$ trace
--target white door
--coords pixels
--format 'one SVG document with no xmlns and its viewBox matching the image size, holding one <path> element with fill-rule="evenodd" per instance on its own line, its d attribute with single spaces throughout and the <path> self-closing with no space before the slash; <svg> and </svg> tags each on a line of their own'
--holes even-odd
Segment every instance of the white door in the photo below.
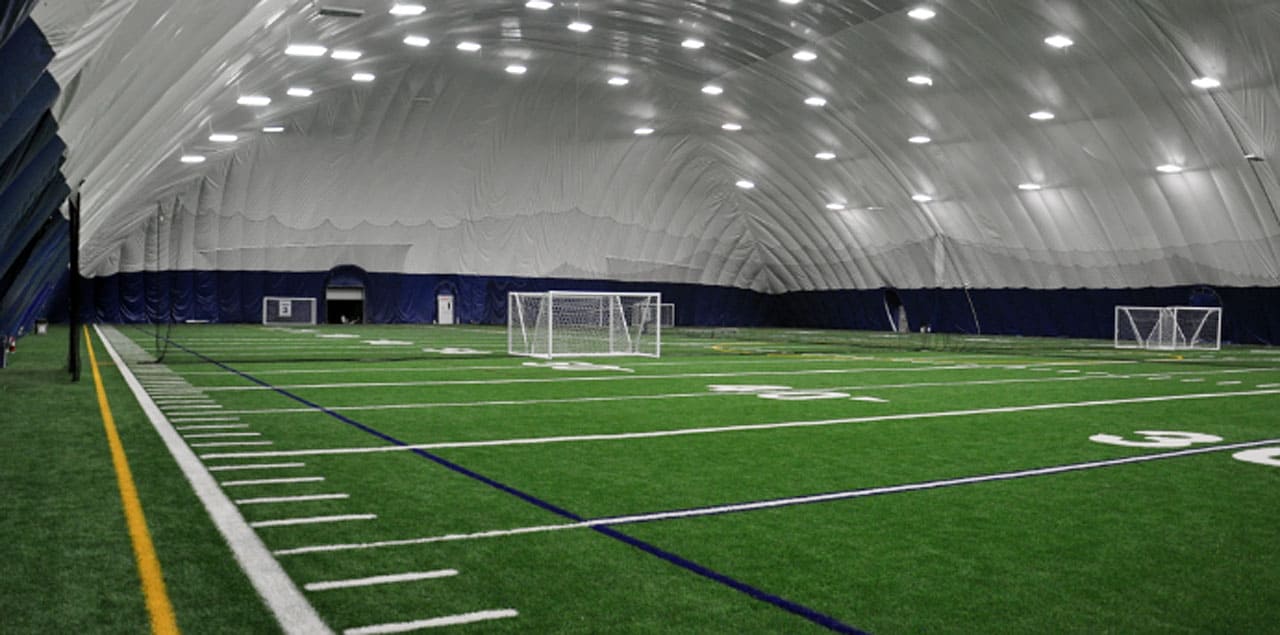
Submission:
<svg viewBox="0 0 1280 635">
<path fill-rule="evenodd" d="M 437 296 L 437 313 L 438 317 L 437 322 L 442 325 L 450 325 L 454 324 L 454 296 L 442 294 Z"/>
</svg>

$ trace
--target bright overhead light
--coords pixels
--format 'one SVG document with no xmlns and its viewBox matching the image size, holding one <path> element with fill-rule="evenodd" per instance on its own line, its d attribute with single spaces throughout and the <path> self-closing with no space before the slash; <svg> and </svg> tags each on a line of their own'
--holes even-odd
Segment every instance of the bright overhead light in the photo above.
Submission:
<svg viewBox="0 0 1280 635">
<path fill-rule="evenodd" d="M 1042 189 L 1042 185 L 1035 183 L 1022 183 L 1017 186 L 1019 190 L 1026 191 L 1038 191 Z"/>
<path fill-rule="evenodd" d="M 266 126 L 261 130 L 265 133 L 281 133 L 285 131 L 285 127 L 278 125 L 271 126 Z"/>
<path fill-rule="evenodd" d="M 1055 34 L 1044 39 L 1044 42 L 1048 45 L 1052 47 L 1061 49 L 1069 47 L 1073 45 L 1074 41 L 1065 35 Z"/>
<path fill-rule="evenodd" d="M 215 133 L 208 136 L 209 141 L 217 143 L 231 143 L 238 140 L 238 136 L 234 134 L 222 133 Z"/>
<path fill-rule="evenodd" d="M 721 95 L 724 91 L 723 87 L 713 84 L 709 84 L 702 87 L 701 92 L 710 95 Z"/>
<path fill-rule="evenodd" d="M 323 56 L 329 50 L 325 47 L 320 45 L 304 44 L 294 44 L 288 46 L 285 51 L 286 55 L 294 56 L 315 57 Z"/>
<path fill-rule="evenodd" d="M 932 139 L 930 137 L 921 135 L 909 137 L 908 141 L 913 144 L 926 144 L 931 143 Z"/>
<path fill-rule="evenodd" d="M 547 10 L 553 7 L 553 3 L 547 0 L 530 0 L 524 5 L 528 8 L 539 10 Z"/>
<path fill-rule="evenodd" d="M 363 82 L 365 83 L 374 81 L 376 78 L 375 74 L 364 72 L 357 72 L 352 75 L 351 80 L 358 82 Z"/>
<path fill-rule="evenodd" d="M 242 95 L 237 100 L 238 105 L 251 106 L 268 106 L 272 101 L 270 97 L 259 95 Z"/>
<path fill-rule="evenodd" d="M 180 162 L 186 164 L 197 164 L 202 163 L 206 161 L 206 157 L 202 155 L 182 155 L 180 158 Z"/>
<path fill-rule="evenodd" d="M 742 126 L 740 124 L 729 122 L 731 123 L 726 123 L 721 126 L 722 129 L 728 131 L 738 131 L 742 130 Z"/>
<path fill-rule="evenodd" d="M 815 154 L 814 157 L 819 160 L 827 161 L 832 160 L 836 158 L 836 154 L 832 152 L 828 151 L 822 151 Z"/>
<path fill-rule="evenodd" d="M 912 75 L 907 78 L 908 82 L 916 85 L 927 86 L 933 86 L 933 81 L 931 77 L 926 75 Z"/>
<path fill-rule="evenodd" d="M 754 182 L 744 179 L 741 179 L 743 180 L 739 180 L 734 184 L 738 187 L 742 189 L 752 189 L 756 186 Z"/>
<path fill-rule="evenodd" d="M 570 30 L 581 33 L 585 33 L 591 31 L 593 27 L 591 24 L 579 21 L 570 22 L 567 27 Z"/>
<path fill-rule="evenodd" d="M 641 127 L 634 130 L 634 135 L 645 136 L 653 134 L 655 130 L 650 127 Z"/>
<path fill-rule="evenodd" d="M 912 196 L 912 200 L 921 203 L 926 203 L 931 202 L 934 200 L 931 196 L 923 194 L 916 194 Z"/>
<path fill-rule="evenodd" d="M 1046 111 L 1035 111 L 1028 115 L 1031 119 L 1039 121 L 1047 121 L 1052 120 L 1056 117 L 1052 112 Z"/>
<path fill-rule="evenodd" d="M 936 12 L 929 8 L 925 7 L 917 7 L 908 12 L 907 15 L 912 18 L 918 20 L 929 20 L 936 16 Z"/>
<path fill-rule="evenodd" d="M 816 60 L 818 56 L 815 52 L 807 49 L 802 49 L 793 53 L 792 57 L 797 60 L 807 62 Z"/>
<path fill-rule="evenodd" d="M 1182 166 L 1174 164 L 1164 164 L 1156 167 L 1156 170 L 1162 173 L 1171 174 L 1181 173 L 1184 169 Z"/>
<path fill-rule="evenodd" d="M 314 92 L 311 88 L 303 87 L 291 87 L 287 89 L 287 95 L 295 97 L 308 97 L 312 96 Z"/>
<path fill-rule="evenodd" d="M 403 41 L 406 45 L 417 47 L 425 47 L 429 45 L 431 41 L 429 38 L 424 36 L 411 35 L 404 38 Z"/>
<path fill-rule="evenodd" d="M 681 44 L 682 47 L 690 49 L 700 49 L 705 46 L 705 42 L 701 40 L 694 38 L 689 38 L 682 41 Z"/>
<path fill-rule="evenodd" d="M 528 70 L 526 66 L 519 64 L 511 64 L 504 69 L 507 73 L 516 75 L 520 75 L 525 74 Z"/>
<path fill-rule="evenodd" d="M 481 50 L 482 46 L 478 43 L 470 41 L 463 41 L 458 43 L 456 49 L 467 52 L 475 52 Z"/>
<path fill-rule="evenodd" d="M 833 202 L 826 205 L 826 209 L 834 211 L 841 211 L 847 208 L 844 203 L 837 202 Z"/>
<path fill-rule="evenodd" d="M 1205 76 L 1197 78 L 1191 81 L 1192 84 L 1198 88 L 1207 89 L 1217 88 L 1221 86 L 1221 81 L 1212 77 Z"/>
<path fill-rule="evenodd" d="M 336 60 L 351 61 L 357 60 L 361 58 L 363 54 L 361 51 L 349 49 L 334 49 L 331 53 L 331 58 Z"/>
<path fill-rule="evenodd" d="M 827 100 L 820 96 L 812 96 L 805 99 L 804 102 L 807 105 L 815 107 L 821 107 L 827 105 Z"/>
<path fill-rule="evenodd" d="M 390 10 L 391 15 L 404 16 L 415 16 L 420 15 L 426 11 L 426 7 L 424 5 L 408 3 L 400 3 L 396 2 Z"/>
<path fill-rule="evenodd" d="M 781 3 L 790 5 L 794 5 L 798 4 L 803 0 L 779 0 Z"/>
<path fill-rule="evenodd" d="M 629 85 L 630 81 L 627 77 L 619 76 L 613 76 L 608 79 L 607 83 L 612 86 L 624 86 Z"/>
</svg>

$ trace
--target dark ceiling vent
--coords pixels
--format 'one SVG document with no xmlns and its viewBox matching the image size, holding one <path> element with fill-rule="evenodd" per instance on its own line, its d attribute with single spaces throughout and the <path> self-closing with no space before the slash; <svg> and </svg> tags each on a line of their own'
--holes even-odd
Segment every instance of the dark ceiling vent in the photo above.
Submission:
<svg viewBox="0 0 1280 635">
<path fill-rule="evenodd" d="M 342 18 L 362 18 L 365 12 L 361 9 L 335 6 L 319 6 L 318 13 L 323 16 Z"/>
</svg>

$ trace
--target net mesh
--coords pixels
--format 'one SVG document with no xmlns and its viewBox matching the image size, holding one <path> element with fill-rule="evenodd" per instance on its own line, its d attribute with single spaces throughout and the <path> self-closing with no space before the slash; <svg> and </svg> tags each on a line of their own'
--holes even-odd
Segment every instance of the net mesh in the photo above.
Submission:
<svg viewBox="0 0 1280 635">
<path fill-rule="evenodd" d="M 657 357 L 660 353 L 659 294 L 547 292 L 543 293 L 513 293 L 509 295 L 508 350 L 510 354 L 549 358 L 632 355 Z"/>
<path fill-rule="evenodd" d="M 1214 307 L 1155 307 L 1117 306 L 1115 314 L 1115 349 L 1191 350 L 1220 350 L 1221 309 Z"/>
</svg>

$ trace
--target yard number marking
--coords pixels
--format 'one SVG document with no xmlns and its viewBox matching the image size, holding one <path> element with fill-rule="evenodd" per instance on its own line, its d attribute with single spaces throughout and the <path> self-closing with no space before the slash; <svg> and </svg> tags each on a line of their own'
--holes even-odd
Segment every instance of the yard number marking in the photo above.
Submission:
<svg viewBox="0 0 1280 635">
<path fill-rule="evenodd" d="M 1134 434 L 1142 436 L 1146 440 L 1128 440 L 1118 435 L 1098 434 L 1089 437 L 1090 440 L 1099 443 L 1128 447 L 1151 448 L 1159 448 L 1164 449 L 1189 447 L 1196 444 L 1215 443 L 1223 441 L 1221 437 L 1201 433 L 1172 431 L 1135 431 Z"/>
<path fill-rule="evenodd" d="M 886 401 L 872 397 L 851 397 L 848 393 L 826 390 L 811 390 L 795 389 L 789 386 L 773 385 L 728 385 L 714 384 L 707 387 L 712 393 L 727 393 L 754 394 L 759 398 L 784 401 L 800 401 L 838 399 L 850 398 L 855 401 L 868 401 L 882 403 Z"/>
<path fill-rule="evenodd" d="M 1232 455 L 1236 460 L 1267 466 L 1276 467 L 1280 467 L 1280 447 L 1271 447 L 1269 448 L 1254 449 L 1239 452 Z"/>
<path fill-rule="evenodd" d="M 522 365 L 528 367 L 550 368 L 555 370 L 568 371 L 605 371 L 634 372 L 634 370 L 614 365 L 610 365 L 596 364 L 588 362 L 574 361 L 551 361 L 549 362 L 526 362 Z"/>
</svg>

